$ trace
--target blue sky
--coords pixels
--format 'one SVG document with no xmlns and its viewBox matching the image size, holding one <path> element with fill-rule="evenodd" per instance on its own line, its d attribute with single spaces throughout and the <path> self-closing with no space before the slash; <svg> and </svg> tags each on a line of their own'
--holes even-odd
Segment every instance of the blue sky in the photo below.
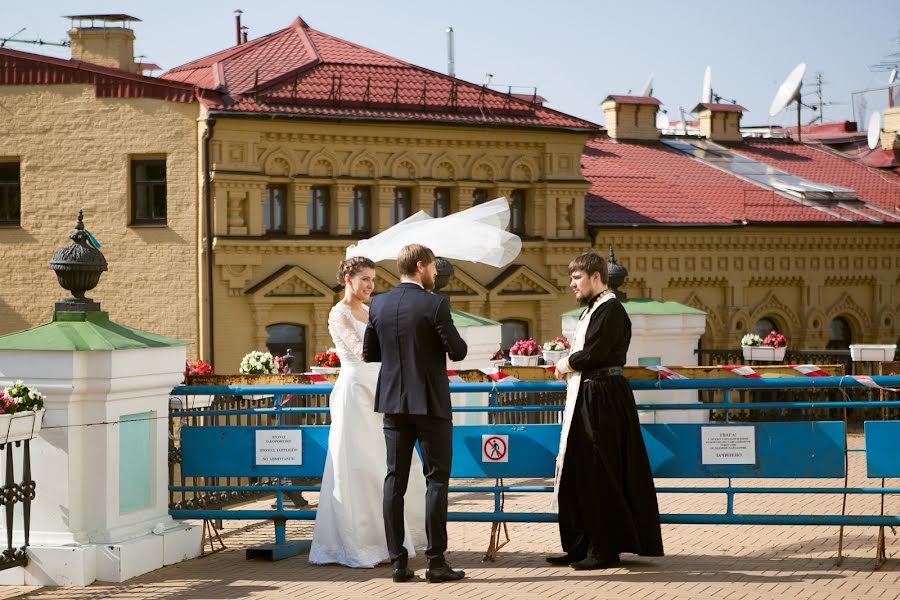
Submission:
<svg viewBox="0 0 900 600">
<path fill-rule="evenodd" d="M 24 26 L 23 39 L 65 40 L 69 22 L 62 14 L 127 13 L 143 20 L 136 25 L 136 54 L 168 68 L 234 44 L 233 9 L 242 8 L 251 39 L 284 27 L 299 14 L 314 28 L 443 73 L 447 63 L 445 27 L 454 26 L 457 76 L 480 84 L 490 72 L 493 84 L 518 86 L 523 91 L 536 87 L 552 107 L 598 123 L 604 121 L 598 103 L 608 94 L 640 91 L 651 72 L 655 74 L 654 92 L 674 119 L 680 106 L 690 110 L 699 100 L 705 66 L 712 66 L 714 91 L 749 108 L 744 124 L 791 124 L 795 117 L 785 114 L 769 119 L 768 106 L 782 79 L 801 61 L 808 62 L 806 93 L 815 71 L 824 73 L 824 100 L 843 103 L 825 107 L 825 120 L 852 119 L 851 92 L 886 84 L 888 74 L 867 69 L 892 52 L 900 52 L 900 2 L 893 0 L 836 1 L 830 0 L 665 2 L 658 0 L 572 0 L 542 1 L 454 0 L 440 3 L 426 0 L 366 0 L 315 2 L 182 0 L 120 1 L 34 0 L 30 2 L 0 1 L 0 37 L 8 37 Z M 68 57 L 68 49 L 9 44 L 10 48 Z M 885 94 L 868 94 L 869 110 L 883 108 Z M 804 111 L 804 123 L 815 115 Z"/>
</svg>

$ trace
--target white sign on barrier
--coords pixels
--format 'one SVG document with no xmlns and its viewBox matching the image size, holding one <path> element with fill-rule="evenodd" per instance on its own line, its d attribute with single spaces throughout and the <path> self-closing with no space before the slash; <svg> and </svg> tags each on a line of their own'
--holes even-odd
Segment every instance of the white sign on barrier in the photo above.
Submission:
<svg viewBox="0 0 900 600">
<path fill-rule="evenodd" d="M 755 435 L 755 426 L 710 426 L 701 428 L 701 452 L 702 464 L 738 465 L 743 464 L 756 464 Z"/>
<path fill-rule="evenodd" d="M 302 465 L 302 431 L 298 429 L 263 429 L 255 431 L 255 449 L 256 465 Z"/>
<path fill-rule="evenodd" d="M 482 462 L 495 463 L 501 462 L 504 463 L 509 463 L 509 435 L 504 435 L 484 434 L 482 437 Z"/>
</svg>

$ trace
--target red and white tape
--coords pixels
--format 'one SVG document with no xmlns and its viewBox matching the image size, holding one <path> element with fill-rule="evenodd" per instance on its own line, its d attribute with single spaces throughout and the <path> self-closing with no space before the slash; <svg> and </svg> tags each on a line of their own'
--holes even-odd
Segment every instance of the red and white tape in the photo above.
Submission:
<svg viewBox="0 0 900 600">
<path fill-rule="evenodd" d="M 881 386 L 874 381 L 870 376 L 860 375 L 854 376 L 852 375 L 848 377 L 860 383 L 866 387 L 874 389 L 877 389 L 895 392 L 900 392 L 900 389 L 896 388 L 892 388 Z"/>
<path fill-rule="evenodd" d="M 742 377 L 747 378 L 760 378 L 761 376 L 750 367 L 742 365 L 720 365 L 720 367 Z"/>
<path fill-rule="evenodd" d="M 803 375 L 809 377 L 823 377 L 830 376 L 830 374 L 815 365 L 807 364 L 801 365 L 788 365 Z"/>
<path fill-rule="evenodd" d="M 660 378 L 677 380 L 682 379 L 688 379 L 687 377 L 665 366 L 657 365 L 647 365 L 645 368 L 658 374 Z"/>
</svg>

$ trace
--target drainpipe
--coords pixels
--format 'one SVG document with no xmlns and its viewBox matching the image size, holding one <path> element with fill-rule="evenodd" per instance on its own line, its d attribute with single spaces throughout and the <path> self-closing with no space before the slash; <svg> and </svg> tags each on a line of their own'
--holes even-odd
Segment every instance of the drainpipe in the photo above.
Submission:
<svg viewBox="0 0 900 600">
<path fill-rule="evenodd" d="M 205 252 L 206 256 L 205 269 L 205 275 L 207 295 L 207 329 L 208 349 L 207 362 L 214 366 L 215 360 L 214 309 L 213 286 L 213 231 L 212 200 L 210 167 L 211 163 L 210 154 L 210 144 L 216 122 L 215 118 L 207 117 L 206 122 L 207 126 L 203 136 L 203 166 L 205 225 Z"/>
</svg>

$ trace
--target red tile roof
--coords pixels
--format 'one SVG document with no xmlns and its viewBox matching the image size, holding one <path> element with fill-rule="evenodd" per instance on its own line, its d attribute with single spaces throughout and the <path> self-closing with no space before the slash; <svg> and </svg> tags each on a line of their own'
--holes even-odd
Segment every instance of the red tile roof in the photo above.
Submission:
<svg viewBox="0 0 900 600">
<path fill-rule="evenodd" d="M 655 105 L 662 105 L 661 101 L 653 97 L 647 96 L 614 95 L 609 95 L 601 102 L 605 102 L 608 100 L 613 100 L 620 104 L 632 104 Z"/>
<path fill-rule="evenodd" d="M 738 104 L 720 103 L 699 103 L 693 108 L 691 112 L 696 112 L 701 109 L 706 109 L 715 112 L 738 112 L 740 113 L 747 112 L 746 108 Z"/>
<path fill-rule="evenodd" d="M 221 92 L 221 98 L 207 102 L 214 111 L 294 115 L 315 118 L 346 118 L 407 121 L 416 120 L 462 124 L 502 125 L 583 130 L 600 130 L 598 125 L 542 106 L 539 100 L 535 102 L 495 91 L 417 66 L 310 28 L 302 19 L 297 18 L 287 28 L 172 69 L 160 76 Z"/>
<path fill-rule="evenodd" d="M 117 98 L 145 97 L 177 102 L 192 102 L 196 99 L 194 86 L 172 81 L 139 75 L 120 70 L 83 62 L 0 48 L 0 85 L 44 85 L 80 83 L 94 85 L 96 97 Z"/>
<path fill-rule="evenodd" d="M 586 144 L 582 158 L 582 173 L 591 184 L 585 207 L 586 221 L 592 224 L 729 224 L 743 221 L 777 223 L 813 222 L 841 223 L 842 219 L 816 207 L 802 205 L 797 201 L 718 169 L 658 142 L 615 141 L 604 135 L 597 135 Z M 853 188 L 863 201 L 895 212 L 893 219 L 866 209 L 861 212 L 886 221 L 900 222 L 897 206 L 900 202 L 900 178 L 890 173 L 877 172 L 855 162 L 789 141 L 749 140 L 744 143 L 729 145 L 730 149 L 802 177 L 818 182 Z M 854 221 L 871 222 L 865 216 L 837 207 L 826 207 L 832 212 Z"/>
<path fill-rule="evenodd" d="M 900 177 L 892 173 L 870 168 L 813 145 L 801 144 L 783 140 L 765 139 L 748 139 L 743 143 L 732 148 L 747 156 L 815 182 L 851 188 L 855 190 L 861 200 L 887 210 L 896 211 L 900 210 Z"/>
</svg>

